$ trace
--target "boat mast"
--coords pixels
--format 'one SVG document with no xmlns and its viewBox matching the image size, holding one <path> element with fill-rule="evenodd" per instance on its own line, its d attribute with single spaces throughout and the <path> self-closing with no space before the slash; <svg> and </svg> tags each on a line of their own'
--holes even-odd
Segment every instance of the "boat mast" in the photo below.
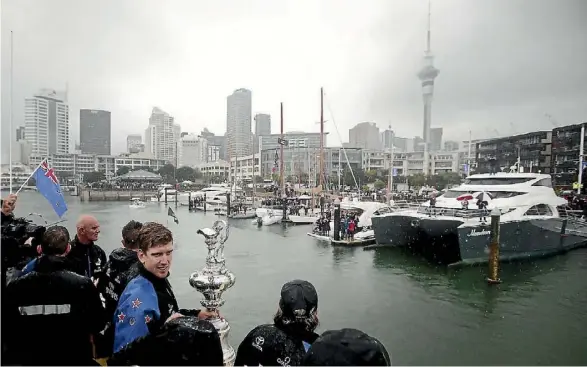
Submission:
<svg viewBox="0 0 587 367">
<path fill-rule="evenodd" d="M 393 152 L 394 147 L 393 142 L 393 137 L 394 135 L 392 130 L 391 129 L 391 125 L 389 125 L 389 129 L 392 133 L 391 138 L 390 157 L 390 161 L 388 177 L 388 202 L 390 202 L 392 198 L 393 180 L 393 159 L 394 161 Z"/>
<path fill-rule="evenodd" d="M 323 184 L 324 164 L 324 151 L 323 153 L 324 145 L 324 121 L 323 106 L 324 100 L 323 102 L 324 97 L 323 88 L 321 88 L 320 91 L 320 167 L 319 165 L 320 171 L 319 177 L 320 187 L 320 191 L 324 190 L 323 189 Z"/>
<path fill-rule="evenodd" d="M 580 146 L 579 159 L 578 183 L 577 194 L 581 194 L 582 185 L 583 163 L 584 159 L 583 155 L 584 149 L 585 125 L 584 122 L 581 126 Z"/>
<path fill-rule="evenodd" d="M 283 157 L 284 153 L 284 147 L 281 143 L 280 146 L 280 168 L 281 188 L 282 196 L 285 196 L 285 189 L 284 168 L 284 161 Z M 282 144 L 284 137 L 284 123 L 283 106 L 283 102 L 281 102 L 280 105 L 280 116 L 281 134 L 281 138 Z"/>
<path fill-rule="evenodd" d="M 470 172 L 471 166 L 470 168 L 471 162 L 471 154 L 472 134 L 470 129 L 469 134 L 469 138 L 468 151 L 467 166 L 467 170 L 466 174 L 468 177 Z"/>
</svg>

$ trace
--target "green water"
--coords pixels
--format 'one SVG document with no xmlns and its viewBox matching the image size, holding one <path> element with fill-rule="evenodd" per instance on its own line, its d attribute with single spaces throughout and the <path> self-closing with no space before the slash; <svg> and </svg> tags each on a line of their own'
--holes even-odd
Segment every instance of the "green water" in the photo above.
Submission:
<svg viewBox="0 0 587 367">
<path fill-rule="evenodd" d="M 486 268 L 473 268 L 456 271 L 433 267 L 424 261 L 398 250 L 384 249 L 365 251 L 359 248 L 334 248 L 307 236 L 310 226 L 283 228 L 279 225 L 257 228 L 249 220 L 231 221 L 231 234 L 225 248 L 228 268 L 236 274 L 237 284 L 225 293 L 226 305 L 220 310 L 232 325 L 231 342 L 235 348 L 249 330 L 258 324 L 270 322 L 277 305 L 281 284 L 298 277 L 311 281 L 317 288 L 319 296 L 320 331 L 345 327 L 357 328 L 379 338 L 391 352 L 394 365 L 587 365 L 587 250 L 579 250 L 558 257 L 527 263 L 504 265 L 501 270 L 502 285 L 490 287 L 485 283 Z M 177 242 L 171 280 L 181 308 L 199 307 L 200 296 L 188 284 L 189 274 L 203 266 L 206 253 L 203 241 L 196 233 L 197 229 L 211 225 L 217 218 L 211 213 L 189 213 L 184 206 L 176 209 L 180 224 L 169 223 Z M 167 222 L 166 209 L 163 204 L 149 203 L 146 209 L 129 209 L 127 203 L 79 203 L 76 198 L 68 197 L 69 210 L 64 225 L 74 234 L 76 217 L 81 213 L 93 214 L 100 222 L 102 230 L 98 243 L 107 253 L 120 245 L 120 229 L 130 220 Z M 49 222 L 58 220 L 43 197 L 33 191 L 21 195 L 17 204 L 16 215 L 25 215 L 30 212 L 42 213 Z"/>
</svg>

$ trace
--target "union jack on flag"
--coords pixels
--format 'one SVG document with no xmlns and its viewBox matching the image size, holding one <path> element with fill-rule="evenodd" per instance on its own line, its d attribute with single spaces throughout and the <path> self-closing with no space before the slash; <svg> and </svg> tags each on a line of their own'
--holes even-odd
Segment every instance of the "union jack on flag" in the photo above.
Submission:
<svg viewBox="0 0 587 367">
<path fill-rule="evenodd" d="M 52 206 L 57 215 L 61 218 L 68 209 L 64 197 L 61 191 L 59 182 L 55 173 L 54 169 L 49 167 L 46 158 L 37 168 L 33 174 L 38 192 L 42 194 Z"/>
</svg>

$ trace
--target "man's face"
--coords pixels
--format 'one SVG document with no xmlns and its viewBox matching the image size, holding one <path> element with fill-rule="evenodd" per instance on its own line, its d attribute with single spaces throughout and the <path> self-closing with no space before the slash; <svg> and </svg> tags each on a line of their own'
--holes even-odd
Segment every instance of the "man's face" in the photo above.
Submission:
<svg viewBox="0 0 587 367">
<path fill-rule="evenodd" d="M 16 195 L 12 194 L 10 194 L 7 198 L 3 200 L 2 207 L 2 212 L 6 215 L 12 214 L 13 210 L 14 211 L 16 199 L 17 199 Z"/>
<path fill-rule="evenodd" d="M 159 278 L 167 278 L 172 261 L 173 243 L 171 242 L 161 245 L 156 245 L 150 248 L 145 253 L 141 250 L 138 251 L 139 259 L 147 270 Z"/>
<path fill-rule="evenodd" d="M 95 220 L 91 220 L 84 224 L 84 226 L 80 228 L 80 234 L 86 238 L 91 241 L 96 241 L 98 240 L 98 236 L 100 232 L 100 227 L 99 223 Z"/>
</svg>

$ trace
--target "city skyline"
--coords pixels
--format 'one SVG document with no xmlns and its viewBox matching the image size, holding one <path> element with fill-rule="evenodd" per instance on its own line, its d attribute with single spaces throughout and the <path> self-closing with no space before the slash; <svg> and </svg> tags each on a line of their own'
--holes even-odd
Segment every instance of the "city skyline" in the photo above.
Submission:
<svg viewBox="0 0 587 367">
<path fill-rule="evenodd" d="M 24 1 L 3 1 L 2 51 L 2 159 L 7 155 L 8 137 L 15 137 L 15 131 L 8 132 L 9 76 L 9 31 L 14 30 L 14 69 L 13 130 L 24 124 L 24 99 L 44 87 L 62 90 L 69 84 L 71 142 L 79 142 L 79 110 L 87 108 L 112 111 L 112 153 L 124 152 L 126 135 L 142 131 L 152 106 L 160 106 L 173 115 L 186 131 L 199 131 L 206 126 L 219 135 L 224 134 L 225 96 L 236 88 L 248 88 L 254 93 L 252 112 L 279 116 L 279 102 L 285 102 L 285 130 L 319 131 L 315 123 L 319 117 L 319 87 L 325 86 L 325 131 L 332 133 L 331 145 L 340 145 L 332 120 L 342 132 L 362 121 L 374 121 L 382 131 L 391 123 L 398 136 L 419 137 L 421 129 L 413 130 L 422 120 L 421 87 L 414 75 L 419 70 L 427 19 L 427 0 L 402 3 L 372 1 L 360 6 L 339 7 L 332 1 L 324 1 L 319 7 L 308 2 L 282 3 L 255 1 L 247 13 L 238 2 L 220 23 L 212 25 L 204 18 L 212 18 L 225 7 L 213 6 L 202 12 L 194 2 L 175 3 L 161 9 L 145 6 L 138 11 L 127 2 L 82 3 L 62 1 L 47 4 Z M 443 127 L 446 139 L 466 140 L 471 129 L 474 137 L 514 134 L 539 128 L 552 128 L 546 112 L 560 125 L 582 122 L 587 114 L 583 101 L 587 98 L 582 81 L 587 71 L 571 67 L 587 62 L 587 55 L 575 45 L 586 43 L 585 25 L 580 18 L 586 5 L 582 1 L 536 2 L 530 7 L 516 3 L 454 1 L 433 1 L 435 65 L 442 70 L 442 81 L 435 92 L 433 127 Z M 214 51 L 202 59 L 200 50 L 213 49 L 218 41 L 233 50 L 238 49 L 239 63 Z M 208 38 L 198 35 L 198 50 L 185 50 L 183 37 L 190 38 L 199 34 L 212 34 Z M 169 20 L 155 26 L 146 20 L 159 11 Z M 105 14 L 117 13 L 117 20 L 106 32 L 101 24 L 114 21 Z M 46 60 L 41 55 L 47 52 L 49 46 L 54 57 Z M 300 30 L 299 19 L 305 17 L 307 26 Z M 113 53 L 118 57 L 107 60 L 102 56 Z M 319 12 L 330 14 L 323 20 Z"/>
</svg>

